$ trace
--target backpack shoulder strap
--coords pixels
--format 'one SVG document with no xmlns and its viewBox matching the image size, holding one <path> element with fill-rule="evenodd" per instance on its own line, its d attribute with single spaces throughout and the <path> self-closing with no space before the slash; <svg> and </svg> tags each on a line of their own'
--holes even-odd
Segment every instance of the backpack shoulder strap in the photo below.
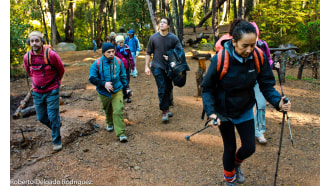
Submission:
<svg viewBox="0 0 330 186">
<path fill-rule="evenodd" d="M 50 64 L 49 58 L 50 54 L 50 52 L 52 49 L 51 45 L 45 45 L 43 46 L 44 50 L 44 61 L 46 65 L 49 64 Z"/>
<path fill-rule="evenodd" d="M 219 80 L 220 80 L 224 77 L 228 70 L 229 64 L 229 53 L 223 48 L 221 48 L 218 53 L 217 68 L 217 72 L 220 72 Z"/>
<path fill-rule="evenodd" d="M 264 62 L 264 59 L 263 52 L 260 48 L 256 47 L 255 48 L 254 52 L 253 50 L 253 55 L 255 64 L 258 74 L 260 73 L 260 62 L 262 66 Z"/>
<path fill-rule="evenodd" d="M 114 56 L 119 66 L 120 68 L 121 66 L 121 62 L 119 57 L 115 56 Z"/>
<path fill-rule="evenodd" d="M 96 62 L 97 60 L 96 64 L 99 71 L 100 65 L 100 59 L 102 57 L 100 57 L 98 58 L 97 58 Z"/>
</svg>

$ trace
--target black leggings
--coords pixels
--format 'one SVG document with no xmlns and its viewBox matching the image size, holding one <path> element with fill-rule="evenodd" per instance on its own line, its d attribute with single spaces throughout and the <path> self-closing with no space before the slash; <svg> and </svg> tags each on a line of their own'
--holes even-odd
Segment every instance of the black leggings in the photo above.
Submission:
<svg viewBox="0 0 330 186">
<path fill-rule="evenodd" d="M 231 171 L 234 169 L 235 163 L 235 155 L 237 147 L 236 145 L 235 128 L 235 126 L 240 136 L 241 142 L 241 146 L 237 152 L 236 156 L 239 160 L 243 160 L 247 158 L 252 155 L 255 151 L 256 147 L 255 142 L 255 136 L 254 121 L 253 119 L 239 124 L 234 124 L 230 121 L 226 122 L 221 122 L 221 124 L 219 128 L 223 141 L 224 146 L 223 161 L 223 165 L 225 170 L 227 171 Z"/>
</svg>

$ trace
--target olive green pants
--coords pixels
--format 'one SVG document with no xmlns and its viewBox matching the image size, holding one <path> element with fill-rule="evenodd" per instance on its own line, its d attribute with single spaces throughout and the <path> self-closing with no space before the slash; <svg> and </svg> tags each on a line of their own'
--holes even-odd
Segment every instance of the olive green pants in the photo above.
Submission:
<svg viewBox="0 0 330 186">
<path fill-rule="evenodd" d="M 125 135 L 125 131 L 124 114 L 123 110 L 124 106 L 123 99 L 123 93 L 120 89 L 116 94 L 112 94 L 110 98 L 106 96 L 99 94 L 99 97 L 102 104 L 102 109 L 104 110 L 106 119 L 106 124 L 109 126 L 114 126 L 114 130 L 117 137 Z"/>
</svg>

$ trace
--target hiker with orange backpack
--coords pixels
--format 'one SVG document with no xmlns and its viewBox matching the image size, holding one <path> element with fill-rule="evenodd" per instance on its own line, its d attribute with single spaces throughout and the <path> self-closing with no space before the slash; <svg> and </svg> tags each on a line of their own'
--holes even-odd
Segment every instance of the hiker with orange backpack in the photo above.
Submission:
<svg viewBox="0 0 330 186">
<path fill-rule="evenodd" d="M 109 42 L 105 42 L 102 46 L 102 57 L 96 60 L 95 61 L 90 68 L 89 82 L 96 86 L 96 89 L 99 95 L 103 110 L 104 110 L 106 119 L 107 129 L 110 132 L 114 130 L 117 137 L 119 138 L 120 142 L 127 142 L 127 138 L 125 132 L 124 114 L 123 110 L 124 106 L 123 101 L 123 92 L 122 90 L 126 91 L 124 87 L 127 87 L 126 72 L 125 66 L 119 58 L 115 56 L 115 48 L 113 44 Z"/>
<path fill-rule="evenodd" d="M 42 32 L 36 31 L 32 31 L 29 35 L 27 42 L 27 44 L 31 46 L 31 50 L 27 52 L 24 56 L 24 67 L 28 75 L 31 77 L 33 90 L 32 95 L 38 120 L 52 130 L 51 137 L 52 135 L 53 150 L 57 151 L 62 149 L 62 144 L 60 132 L 61 123 L 60 119 L 59 110 L 59 95 L 61 80 L 64 74 L 65 70 L 62 62 L 58 54 L 48 45 L 44 45 L 45 43 Z"/>
<path fill-rule="evenodd" d="M 241 19 L 237 25 L 235 19 L 232 24 L 236 24 L 232 33 L 232 39 L 224 43 L 224 47 L 219 50 L 218 54 L 213 57 L 210 65 L 202 83 L 202 94 L 204 110 L 210 120 L 209 124 L 215 128 L 219 128 L 222 138 L 224 146 L 223 160 L 224 174 L 224 178 L 227 186 L 234 185 L 237 183 L 243 183 L 245 179 L 241 169 L 241 163 L 255 152 L 254 120 L 253 107 L 255 103 L 254 88 L 256 81 L 259 83 L 261 91 L 267 100 L 278 110 L 289 111 L 291 107 L 290 101 L 285 104 L 281 95 L 274 89 L 275 80 L 267 59 L 261 50 L 255 47 L 257 39 L 256 31 L 253 25 Z M 241 147 L 237 150 L 235 131 L 236 127 L 241 140 Z"/>
</svg>

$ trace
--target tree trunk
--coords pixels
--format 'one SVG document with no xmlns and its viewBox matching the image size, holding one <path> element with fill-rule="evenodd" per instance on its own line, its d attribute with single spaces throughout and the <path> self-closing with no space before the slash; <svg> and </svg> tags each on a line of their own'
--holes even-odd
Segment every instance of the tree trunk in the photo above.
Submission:
<svg viewBox="0 0 330 186">
<path fill-rule="evenodd" d="M 86 3 L 84 6 L 85 13 L 86 25 L 86 33 L 87 31 L 86 35 L 87 33 L 88 42 L 90 42 L 91 41 L 89 33 L 88 24 L 89 22 L 86 8 Z"/>
<path fill-rule="evenodd" d="M 227 2 L 224 2 L 223 9 L 222 19 L 221 20 L 220 25 L 223 25 L 224 21 L 226 17 L 227 11 Z"/>
<path fill-rule="evenodd" d="M 236 4 L 237 6 L 236 2 L 238 1 L 234 0 L 233 1 L 233 5 L 234 15 L 234 19 L 237 18 L 237 9 L 236 6 L 237 8 Z"/>
<path fill-rule="evenodd" d="M 243 18 L 243 5 L 242 0 L 239 0 L 238 12 L 238 16 L 239 18 Z"/>
<path fill-rule="evenodd" d="M 180 22 L 179 17 L 178 9 L 177 0 L 172 0 L 173 6 L 172 8 L 174 16 L 173 16 L 175 21 L 174 21 L 176 29 L 174 30 L 176 30 L 175 34 L 178 36 L 179 31 L 178 31 Z"/>
<path fill-rule="evenodd" d="M 171 15 L 171 11 L 168 3 L 168 0 L 165 0 L 165 3 L 166 15 L 171 21 L 173 23 L 173 19 Z M 170 31 L 170 32 L 175 33 L 175 30 L 173 25 L 174 24 L 170 24 L 170 29 L 169 27 Z"/>
<path fill-rule="evenodd" d="M 91 15 L 90 4 L 88 0 L 88 6 L 89 18 L 89 22 L 91 30 L 91 41 L 90 41 L 93 46 L 92 41 L 94 38 L 95 40 L 95 34 L 94 36 L 93 32 L 94 34 L 93 29 L 92 14 Z"/>
<path fill-rule="evenodd" d="M 69 4 L 69 7 L 67 11 L 67 20 L 65 30 L 65 42 L 73 43 L 74 41 L 74 24 L 73 19 L 74 21 L 73 3 L 71 1 Z"/>
<path fill-rule="evenodd" d="M 180 42 L 184 47 L 184 34 L 183 19 L 183 5 L 181 1 L 182 0 L 178 0 L 179 10 L 179 18 L 178 33 L 178 37 L 180 41 Z"/>
<path fill-rule="evenodd" d="M 44 27 L 44 33 L 46 37 L 45 40 L 46 38 L 45 45 L 46 43 L 49 44 L 49 40 L 48 36 L 46 23 L 45 20 L 44 13 L 41 2 L 42 1 L 38 0 L 38 4 L 39 4 L 42 15 L 42 20 Z"/>
<path fill-rule="evenodd" d="M 65 29 L 65 0 L 63 0 L 62 3 L 63 7 L 62 11 L 63 23 L 63 29 Z"/>
<path fill-rule="evenodd" d="M 213 14 L 212 19 L 212 25 L 214 36 L 214 42 L 215 44 L 216 40 L 217 42 L 220 37 L 219 29 L 217 29 L 218 21 L 219 18 L 218 13 L 219 7 L 218 9 L 216 5 L 219 3 L 219 0 L 213 0 L 212 13 Z"/>
<path fill-rule="evenodd" d="M 152 4 L 150 0 L 146 0 L 147 2 L 150 14 L 150 16 L 153 26 L 155 34 L 158 30 L 157 21 L 155 18 L 154 12 L 152 8 Z"/>
<path fill-rule="evenodd" d="M 93 21 L 94 27 L 94 39 L 96 40 L 97 35 L 96 34 L 97 27 L 96 24 L 96 5 L 95 0 L 94 1 L 94 23 Z"/>
<path fill-rule="evenodd" d="M 205 16 L 201 19 L 197 26 L 197 27 L 201 27 L 207 19 L 211 17 L 212 13 L 212 9 L 211 11 L 207 12 Z M 221 0 L 217 1 L 218 3 L 216 4 L 216 8 L 219 9 L 220 6 L 226 1 L 228 0 Z"/>
<path fill-rule="evenodd" d="M 116 32 L 116 12 L 117 0 L 115 0 L 113 1 L 114 5 L 113 12 L 114 10 L 113 17 L 113 31 Z"/>
<path fill-rule="evenodd" d="M 50 5 L 49 7 L 51 14 L 51 46 L 54 47 L 56 46 L 56 31 L 57 33 L 55 18 L 54 0 L 49 0 L 52 1 L 48 4 Z"/>
<path fill-rule="evenodd" d="M 97 23 L 97 28 L 96 26 L 97 32 L 97 37 L 96 42 L 99 49 L 102 45 L 101 43 L 102 29 L 102 23 L 103 11 L 104 13 L 103 9 L 105 8 L 106 2 L 108 0 L 101 0 L 99 6 L 98 16 Z"/>
<path fill-rule="evenodd" d="M 244 4 L 245 4 L 244 18 L 247 19 L 248 19 L 249 16 L 251 11 L 253 10 L 253 0 L 245 0 Z"/>
</svg>

